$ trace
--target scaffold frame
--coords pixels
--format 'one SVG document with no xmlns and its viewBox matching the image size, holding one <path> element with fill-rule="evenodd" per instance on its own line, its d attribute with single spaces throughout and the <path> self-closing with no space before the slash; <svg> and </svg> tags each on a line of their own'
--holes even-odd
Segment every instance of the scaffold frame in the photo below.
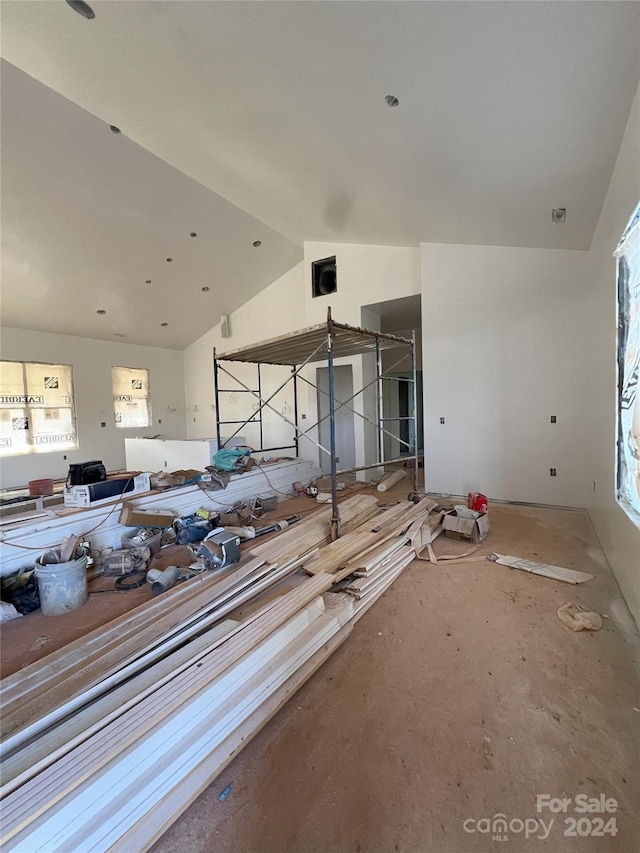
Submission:
<svg viewBox="0 0 640 853">
<path fill-rule="evenodd" d="M 305 438 L 330 457 L 331 501 L 332 508 L 331 539 L 337 539 L 340 534 L 340 518 L 338 504 L 337 478 L 345 474 L 380 468 L 393 463 L 412 461 L 414 493 L 418 492 L 419 468 L 416 343 L 414 330 L 411 339 L 339 323 L 333 320 L 329 307 L 326 322 L 252 345 L 221 353 L 213 352 L 215 410 L 218 447 L 222 447 L 251 423 L 258 424 L 261 447 L 252 447 L 253 452 L 267 453 L 290 449 L 299 457 L 300 440 Z M 343 407 L 375 428 L 377 433 L 376 462 L 345 469 L 337 468 L 335 415 Z M 375 378 L 361 387 L 346 401 L 336 401 L 334 387 L 335 359 L 366 354 L 375 355 Z M 303 429 L 299 425 L 299 385 L 301 381 L 329 397 L 329 413 Z M 411 387 L 409 415 L 401 417 L 383 417 L 383 381 L 407 381 Z M 246 420 L 223 420 L 220 409 L 221 395 L 229 392 L 250 394 L 258 400 L 258 408 Z M 266 409 L 272 411 L 294 430 L 292 444 L 264 448 L 262 413 Z M 267 397 L 263 396 L 262 365 L 290 366 L 292 374 Z M 374 384 L 376 388 L 376 421 L 348 405 Z M 328 369 L 328 395 L 301 373 L 308 365 L 325 361 Z M 257 389 L 250 387 L 230 371 L 224 363 L 257 364 Z M 292 382 L 294 408 L 292 420 L 272 406 L 270 401 Z M 392 459 L 384 459 L 384 435 L 388 435 L 407 448 L 408 453 Z M 410 429 L 407 442 L 384 427 L 388 421 L 406 421 L 413 425 L 413 440 Z M 403 349 L 402 357 L 385 371 L 382 365 L 382 352 L 389 349 Z M 406 357 L 408 348 L 411 361 L 411 378 L 389 375 Z M 310 434 L 329 419 L 329 447 L 324 446 Z M 241 387 L 233 389 L 221 388 L 222 375 L 228 376 Z M 231 436 L 222 437 L 223 426 L 237 426 Z"/>
</svg>

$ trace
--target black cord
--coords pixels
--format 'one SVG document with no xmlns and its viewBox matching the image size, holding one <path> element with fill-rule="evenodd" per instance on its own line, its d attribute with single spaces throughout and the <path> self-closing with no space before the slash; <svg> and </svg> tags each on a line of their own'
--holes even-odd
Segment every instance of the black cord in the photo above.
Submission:
<svg viewBox="0 0 640 853">
<path fill-rule="evenodd" d="M 115 580 L 115 588 L 124 591 L 135 589 L 143 586 L 146 581 L 146 569 L 139 569 L 118 577 Z M 138 580 L 133 579 L 138 575 Z"/>
</svg>

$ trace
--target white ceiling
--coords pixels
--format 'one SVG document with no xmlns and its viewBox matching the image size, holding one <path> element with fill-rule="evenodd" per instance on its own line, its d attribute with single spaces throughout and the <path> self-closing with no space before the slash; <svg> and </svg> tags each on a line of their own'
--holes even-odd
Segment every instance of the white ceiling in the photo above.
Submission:
<svg viewBox="0 0 640 853">
<path fill-rule="evenodd" d="M 633 2 L 284 2 L 116 2 L 93 0 L 96 19 L 87 22 L 61 0 L 15 0 L 2 3 L 2 56 L 102 121 L 74 112 L 62 138 L 70 150 L 47 155 L 84 160 L 83 180 L 113 184 L 114 194 L 93 226 L 86 212 L 96 202 L 51 177 L 48 186 L 60 194 L 45 244 L 57 248 L 57 261 L 23 240 L 10 267 L 9 291 L 17 268 L 30 299 L 30 318 L 43 286 L 27 269 L 48 265 L 48 280 L 62 286 L 71 263 L 83 266 L 82 316 L 95 307 L 117 308 L 124 323 L 131 274 L 153 279 L 172 270 L 173 284 L 156 291 L 161 316 L 177 305 L 175 281 L 189 282 L 189 297 L 218 254 L 198 255 L 183 276 L 162 264 L 166 244 L 199 227 L 187 221 L 198 193 L 203 210 L 213 207 L 219 224 L 224 207 L 204 186 L 298 245 L 307 240 L 413 245 L 429 241 L 588 249 L 640 77 L 640 4 Z M 185 325 L 171 338 L 173 323 L 152 341 L 180 346 L 232 305 L 242 286 L 260 288 L 272 270 L 261 264 L 248 286 L 243 265 L 235 256 L 218 283 L 222 304 L 205 317 L 198 302 L 185 315 Z M 18 142 L 18 123 L 38 136 L 39 115 L 24 115 L 3 98 L 2 117 L 6 132 Z M 282 241 L 273 258 L 274 278 L 298 259 L 295 247 Z M 33 190 L 31 174 L 47 175 L 24 153 L 19 176 L 9 180 Z M 229 219 L 224 242 L 247 239 L 237 209 Z M 28 228 L 38 208 L 34 197 L 20 206 L 21 228 Z M 118 164 L 121 157 L 144 159 L 122 179 Z M 173 169 L 143 157 L 145 149 L 203 186 L 181 179 Z M 551 207 L 567 207 L 567 224 L 553 225 Z M 383 103 L 385 94 L 397 95 L 401 106 L 392 110 Z M 104 134 L 105 123 L 122 127 L 121 137 Z M 145 232 L 133 239 L 127 216 Z M 150 257 L 161 259 L 151 275 L 146 272 Z M 100 335 L 80 322 L 81 334 Z"/>
<path fill-rule="evenodd" d="M 232 312 L 303 258 L 301 248 L 126 138 L 111 132 L 109 126 L 6 62 L 2 62 L 2 203 L 2 321 L 4 325 L 112 340 L 182 349 L 219 322 L 220 314 Z M 262 240 L 261 248 L 251 246 L 254 240 Z"/>
</svg>

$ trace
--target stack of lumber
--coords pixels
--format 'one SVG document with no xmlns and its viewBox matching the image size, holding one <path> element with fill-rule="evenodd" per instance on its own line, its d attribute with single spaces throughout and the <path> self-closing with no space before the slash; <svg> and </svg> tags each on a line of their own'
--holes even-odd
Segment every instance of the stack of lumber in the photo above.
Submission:
<svg viewBox="0 0 640 853">
<path fill-rule="evenodd" d="M 135 851 L 147 850 L 284 703 L 348 636 L 354 624 L 411 561 L 421 528 L 433 504 L 426 499 L 415 505 L 405 502 L 380 513 L 375 498 L 359 496 L 341 503 L 344 537 L 329 544 L 330 510 L 322 510 L 252 550 L 237 567 L 193 579 L 3 681 L 2 750 L 2 849 L 29 851 Z M 347 592 L 330 591 L 341 578 L 347 585 Z"/>
</svg>

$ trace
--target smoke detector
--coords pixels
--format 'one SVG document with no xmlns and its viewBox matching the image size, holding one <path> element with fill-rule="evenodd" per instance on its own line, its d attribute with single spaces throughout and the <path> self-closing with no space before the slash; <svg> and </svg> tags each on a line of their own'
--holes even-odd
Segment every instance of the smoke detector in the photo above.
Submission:
<svg viewBox="0 0 640 853">
<path fill-rule="evenodd" d="M 557 224 L 566 222 L 566 208 L 552 208 L 552 221 Z"/>
</svg>

